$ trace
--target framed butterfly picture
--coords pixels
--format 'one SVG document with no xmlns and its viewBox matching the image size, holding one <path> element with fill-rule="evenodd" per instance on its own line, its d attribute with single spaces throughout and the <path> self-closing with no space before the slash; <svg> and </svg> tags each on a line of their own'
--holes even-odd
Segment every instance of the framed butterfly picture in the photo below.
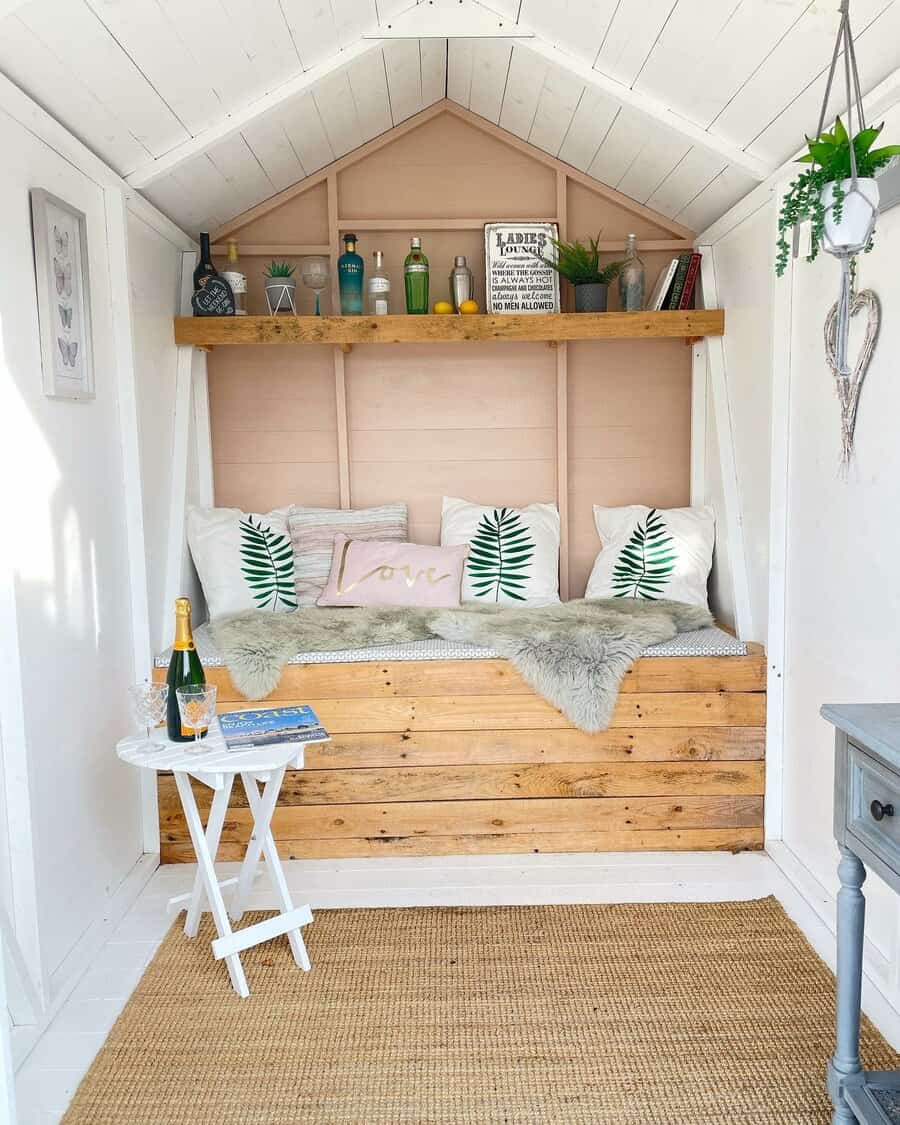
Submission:
<svg viewBox="0 0 900 1125">
<path fill-rule="evenodd" d="M 95 393 L 91 336 L 90 296 L 85 214 L 45 190 L 34 188 L 30 193 L 44 392 L 47 396 L 80 400 L 92 399 Z"/>
</svg>

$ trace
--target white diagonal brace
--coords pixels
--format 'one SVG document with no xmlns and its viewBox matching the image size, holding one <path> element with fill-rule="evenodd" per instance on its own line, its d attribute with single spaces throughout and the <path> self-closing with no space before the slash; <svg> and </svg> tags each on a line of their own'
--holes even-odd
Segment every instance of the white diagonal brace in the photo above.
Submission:
<svg viewBox="0 0 900 1125">
<path fill-rule="evenodd" d="M 280 86 L 237 110 L 221 121 L 174 147 L 162 155 L 136 168 L 125 180 L 131 187 L 142 188 L 194 157 L 201 155 L 211 146 L 239 132 L 245 127 L 298 96 L 309 91 L 328 76 L 370 53 L 381 50 L 380 40 L 361 39 L 327 60 L 297 75 Z"/>
<path fill-rule="evenodd" d="M 630 107 L 682 137 L 694 146 L 725 160 L 731 165 L 740 168 L 761 183 L 773 170 L 773 166 L 719 136 L 710 133 L 699 125 L 677 114 L 663 102 L 649 95 L 639 92 L 599 71 L 582 61 L 550 44 L 539 36 L 517 42 L 517 50 L 531 52 L 576 76 L 588 86 L 610 96 L 624 106 Z"/>
</svg>

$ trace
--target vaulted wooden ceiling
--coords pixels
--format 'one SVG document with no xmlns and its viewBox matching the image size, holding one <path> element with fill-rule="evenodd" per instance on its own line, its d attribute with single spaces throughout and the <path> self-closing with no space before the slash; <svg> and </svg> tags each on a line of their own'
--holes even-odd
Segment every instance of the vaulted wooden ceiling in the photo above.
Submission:
<svg viewBox="0 0 900 1125">
<path fill-rule="evenodd" d="M 836 0 L 484 0 L 241 0 L 0 0 L 0 69 L 187 231 L 217 226 L 446 96 L 523 139 L 692 229 L 703 229 L 795 151 L 815 120 L 837 24 Z M 900 0 L 851 0 L 863 89 L 873 88 L 900 67 Z"/>
</svg>

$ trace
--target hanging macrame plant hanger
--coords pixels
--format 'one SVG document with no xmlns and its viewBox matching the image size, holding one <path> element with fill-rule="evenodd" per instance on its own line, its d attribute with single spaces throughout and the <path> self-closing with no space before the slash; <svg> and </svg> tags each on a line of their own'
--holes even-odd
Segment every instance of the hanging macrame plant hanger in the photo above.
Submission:
<svg viewBox="0 0 900 1125">
<path fill-rule="evenodd" d="M 849 15 L 849 0 L 841 0 L 839 26 L 815 136 L 820 138 L 824 127 L 835 77 L 842 61 L 846 103 L 846 129 L 849 140 L 850 178 L 841 185 L 828 184 L 822 247 L 825 251 L 838 258 L 841 264 L 841 277 L 838 301 L 826 320 L 826 355 L 835 375 L 842 416 L 842 462 L 846 469 L 851 454 L 858 396 L 878 330 L 867 334 L 864 361 L 852 374 L 847 357 L 851 313 L 858 307 L 864 294 L 854 295 L 853 259 L 871 243 L 878 211 L 878 191 L 874 181 L 859 179 L 854 138 L 866 125 L 855 50 Z M 876 316 L 879 312 L 877 295 L 867 293 L 875 307 Z M 840 215 L 841 224 L 835 220 L 835 210 Z"/>
</svg>

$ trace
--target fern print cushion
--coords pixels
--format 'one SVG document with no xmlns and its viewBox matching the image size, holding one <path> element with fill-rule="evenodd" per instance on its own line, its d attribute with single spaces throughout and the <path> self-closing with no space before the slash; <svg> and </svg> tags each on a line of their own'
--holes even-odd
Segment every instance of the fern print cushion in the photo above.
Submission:
<svg viewBox="0 0 900 1125">
<path fill-rule="evenodd" d="M 620 598 L 666 599 L 707 607 L 707 584 L 711 567 L 715 536 L 715 521 L 713 509 L 709 507 L 662 509 L 633 505 L 619 508 L 593 507 L 595 524 L 603 546 L 589 578 L 585 597 L 589 599 Z"/>
<path fill-rule="evenodd" d="M 462 598 L 464 602 L 541 606 L 558 602 L 560 523 L 556 506 L 551 504 L 533 504 L 521 509 L 478 505 L 446 496 L 442 503 L 441 546 L 468 546 L 469 552 L 463 577 Z"/>
<path fill-rule="evenodd" d="M 247 513 L 231 508 L 204 509 L 190 506 L 187 515 L 187 537 L 192 557 L 200 579 L 211 620 L 250 609 L 272 612 L 288 612 L 297 608 L 294 575 L 294 555 L 288 525 L 289 508 L 281 508 L 265 514 Z"/>
</svg>

